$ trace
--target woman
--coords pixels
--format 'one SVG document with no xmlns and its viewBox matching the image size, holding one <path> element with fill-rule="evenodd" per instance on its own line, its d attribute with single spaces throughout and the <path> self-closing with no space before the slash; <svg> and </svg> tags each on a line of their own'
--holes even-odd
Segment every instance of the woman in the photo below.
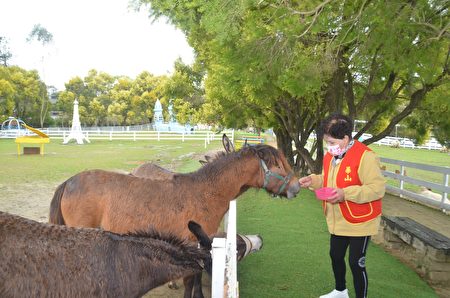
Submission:
<svg viewBox="0 0 450 298">
<path fill-rule="evenodd" d="M 318 135 L 322 136 L 327 146 L 327 152 L 324 157 L 322 175 L 313 174 L 299 179 L 301 187 L 316 189 L 323 187 L 335 188 L 332 194 L 323 204 L 324 213 L 330 234 L 330 254 L 335 281 L 335 289 L 321 298 L 341 298 L 349 297 L 345 277 L 346 268 L 345 259 L 347 248 L 349 248 L 349 264 L 352 272 L 355 291 L 357 298 L 367 297 L 368 279 L 365 264 L 365 256 L 370 236 L 377 234 L 380 222 L 381 208 L 381 200 L 385 192 L 385 180 L 381 174 L 379 160 L 375 153 L 365 145 L 356 140 L 352 139 L 353 124 L 351 119 L 341 114 L 332 114 L 323 120 Z"/>
</svg>

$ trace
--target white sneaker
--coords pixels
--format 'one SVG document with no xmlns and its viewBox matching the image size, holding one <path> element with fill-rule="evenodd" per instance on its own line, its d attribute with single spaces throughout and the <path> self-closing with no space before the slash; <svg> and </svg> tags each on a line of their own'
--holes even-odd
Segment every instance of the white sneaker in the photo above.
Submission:
<svg viewBox="0 0 450 298">
<path fill-rule="evenodd" d="M 333 291 L 327 294 L 321 296 L 318 298 L 349 298 L 348 294 L 348 290 L 346 289 L 342 291 L 339 291 L 335 289 Z"/>
</svg>

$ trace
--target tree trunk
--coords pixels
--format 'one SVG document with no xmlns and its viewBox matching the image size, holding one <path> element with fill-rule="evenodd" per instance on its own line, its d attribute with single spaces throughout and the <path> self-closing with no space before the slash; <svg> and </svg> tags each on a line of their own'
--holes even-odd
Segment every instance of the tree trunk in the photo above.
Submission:
<svg viewBox="0 0 450 298">
<path fill-rule="evenodd" d="M 284 154 L 291 167 L 294 167 L 294 154 L 292 148 L 292 139 L 289 135 L 284 129 L 280 128 L 274 128 L 274 131 L 276 135 L 277 145 L 278 149 L 280 149 Z"/>
</svg>

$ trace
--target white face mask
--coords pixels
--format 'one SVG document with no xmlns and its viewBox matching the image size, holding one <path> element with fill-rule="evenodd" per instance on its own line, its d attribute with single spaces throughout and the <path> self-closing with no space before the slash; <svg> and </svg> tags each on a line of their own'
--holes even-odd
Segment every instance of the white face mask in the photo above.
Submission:
<svg viewBox="0 0 450 298">
<path fill-rule="evenodd" d="M 335 144 L 337 145 L 327 146 L 327 148 L 328 152 L 332 155 L 334 156 L 338 156 L 344 153 L 344 149 L 340 148 L 339 144 Z"/>
</svg>

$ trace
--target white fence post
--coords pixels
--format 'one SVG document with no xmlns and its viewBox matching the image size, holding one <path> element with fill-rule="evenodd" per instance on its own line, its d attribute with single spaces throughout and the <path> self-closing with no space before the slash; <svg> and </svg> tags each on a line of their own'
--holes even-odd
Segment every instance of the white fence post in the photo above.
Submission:
<svg viewBox="0 0 450 298">
<path fill-rule="evenodd" d="M 401 164 L 400 171 L 401 175 L 404 176 L 405 174 L 405 167 L 402 165 Z M 402 178 L 400 181 L 400 190 L 403 190 L 404 188 L 404 182 Z M 404 195 L 400 194 L 400 197 L 403 198 L 403 196 Z"/>
<path fill-rule="evenodd" d="M 232 200 L 230 203 L 228 214 L 227 239 L 226 237 L 227 258 L 226 263 L 227 263 L 226 270 L 227 281 L 228 287 L 227 286 L 228 291 L 227 296 L 229 298 L 238 298 L 237 276 L 236 241 L 236 200 Z"/>
<path fill-rule="evenodd" d="M 237 272 L 237 260 L 236 237 L 236 199 L 230 202 L 229 209 L 224 218 L 224 224 L 228 238 L 214 238 L 213 243 L 213 253 L 212 251 L 213 261 L 212 288 L 211 298 L 235 298 L 239 297 L 238 291 Z"/>
<path fill-rule="evenodd" d="M 224 298 L 224 276 L 226 252 L 226 243 L 225 238 L 214 238 L 212 245 L 212 258 L 213 262 L 212 275 L 212 289 L 211 298 Z"/>
<path fill-rule="evenodd" d="M 448 192 L 444 191 L 442 197 L 441 205 L 441 209 L 443 209 L 445 210 L 444 204 L 445 202 L 448 198 Z M 449 185 L 449 174 L 444 174 L 444 186 L 448 187 Z"/>
</svg>

